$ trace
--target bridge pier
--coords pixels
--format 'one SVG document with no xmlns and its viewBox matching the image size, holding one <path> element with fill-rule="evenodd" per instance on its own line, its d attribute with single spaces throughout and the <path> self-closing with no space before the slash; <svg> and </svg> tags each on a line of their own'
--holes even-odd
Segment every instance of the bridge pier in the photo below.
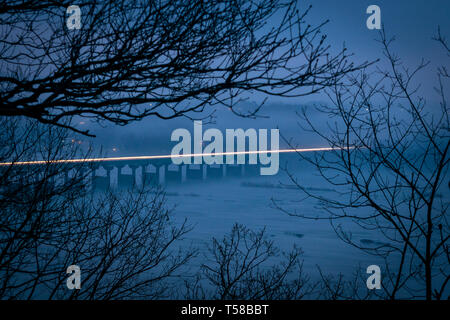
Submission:
<svg viewBox="0 0 450 320">
<path fill-rule="evenodd" d="M 172 182 L 180 183 L 183 182 L 183 176 L 182 167 L 183 166 L 170 164 L 171 165 L 165 165 L 165 172 L 166 176 L 165 179 L 167 183 Z"/>
<path fill-rule="evenodd" d="M 132 172 L 132 184 L 133 182 L 132 188 L 137 187 L 136 171 L 139 167 L 139 166 L 135 164 L 133 166 L 133 164 L 128 166 L 131 168 Z"/>
<path fill-rule="evenodd" d="M 117 174 L 117 187 L 120 188 L 126 187 L 130 184 L 131 180 L 131 178 L 127 175 L 122 173 L 122 169 L 126 166 L 124 165 L 118 165 L 116 166 L 118 171 Z"/>
<path fill-rule="evenodd" d="M 91 175 L 92 181 L 92 188 L 93 190 L 100 189 L 109 189 L 111 186 L 111 171 L 113 170 L 113 166 L 101 165 L 97 165 L 92 168 L 92 177 Z M 101 166 L 106 172 L 106 177 L 104 176 L 97 176 L 96 171 L 100 169 Z"/>
<path fill-rule="evenodd" d="M 186 179 L 187 181 L 196 180 L 205 180 L 206 178 L 206 167 L 205 165 L 195 164 L 190 164 L 192 165 L 188 165 L 186 171 Z"/>
<path fill-rule="evenodd" d="M 231 164 L 209 165 L 205 164 L 175 165 L 169 160 L 158 160 L 150 160 L 126 163 L 127 162 L 113 162 L 97 164 L 92 170 L 90 178 L 92 189 L 101 189 L 115 188 L 117 182 L 117 187 L 122 188 L 133 188 L 137 186 L 154 185 L 161 185 L 173 183 L 182 183 L 188 181 L 202 181 L 207 179 L 222 179 L 225 177 L 238 177 L 259 175 L 259 164 Z M 71 170 L 78 170 L 82 169 L 75 166 L 63 172 L 65 183 L 70 179 Z M 106 177 L 103 170 L 103 175 L 96 176 L 99 168 L 106 170 Z"/>
<path fill-rule="evenodd" d="M 143 185 L 161 185 L 165 184 L 166 180 L 165 169 L 166 171 L 165 165 L 160 163 L 146 163 L 148 164 L 142 166 L 142 177 Z M 147 169 L 148 165 L 152 165 L 153 169 L 154 167 L 155 172 L 152 172 Z"/>
<path fill-rule="evenodd" d="M 210 179 L 221 179 L 226 176 L 226 165 L 220 164 L 221 165 L 218 164 L 214 165 L 207 165 L 207 178 Z"/>
<path fill-rule="evenodd" d="M 112 186 L 112 181 L 111 183 L 112 177 L 111 171 L 115 170 L 114 169 L 114 166 L 110 165 L 104 165 L 103 168 L 107 171 L 106 186 L 109 190 Z"/>
</svg>

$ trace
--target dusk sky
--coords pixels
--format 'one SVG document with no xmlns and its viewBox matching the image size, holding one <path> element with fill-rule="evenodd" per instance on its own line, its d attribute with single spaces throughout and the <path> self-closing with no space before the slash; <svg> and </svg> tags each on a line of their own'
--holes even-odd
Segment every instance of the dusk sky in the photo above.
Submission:
<svg viewBox="0 0 450 320">
<path fill-rule="evenodd" d="M 446 63 L 448 58 L 437 42 L 431 38 L 436 35 L 439 25 L 444 36 L 450 34 L 450 2 L 437 0 L 427 1 L 418 0 L 410 1 L 403 0 L 395 1 L 371 1 L 349 0 L 343 1 L 325 0 L 315 1 L 299 1 L 299 7 L 302 11 L 312 3 L 313 6 L 305 21 L 313 26 L 328 19 L 331 21 L 321 30 L 327 35 L 327 40 L 331 47 L 330 53 L 337 53 L 344 45 L 354 54 L 353 61 L 357 62 L 374 61 L 382 57 L 378 30 L 369 30 L 366 26 L 366 21 L 369 16 L 366 12 L 368 5 L 377 4 L 381 10 L 381 21 L 388 36 L 395 36 L 396 40 L 392 48 L 395 53 L 399 55 L 406 66 L 412 68 L 418 65 L 423 58 L 431 63 L 417 78 L 421 83 L 421 92 L 426 99 L 430 108 L 436 108 L 439 100 L 433 89 L 436 84 L 436 68 Z M 91 124 L 94 132 L 98 137 L 95 141 L 95 145 L 103 145 L 105 151 L 109 153 L 113 146 L 122 154 L 154 153 L 153 148 L 170 150 L 172 144 L 169 140 L 171 131 L 182 126 L 192 130 L 192 121 L 187 119 L 176 119 L 168 121 L 150 118 L 122 127 L 118 127 L 111 124 L 103 123 L 104 129 L 96 123 Z M 241 127 L 280 126 L 281 133 L 288 137 L 297 136 L 304 144 L 313 145 L 320 142 L 309 139 L 305 132 L 299 135 L 298 118 L 295 113 L 301 106 L 312 103 L 328 103 L 329 99 L 323 93 L 297 98 L 283 98 L 270 96 L 260 114 L 277 120 L 273 123 L 268 119 L 242 119 L 222 107 L 217 107 L 216 126 L 220 128 Z M 244 93 L 248 103 L 257 104 L 268 96 L 260 93 Z M 383 68 L 389 67 L 383 59 L 377 65 Z M 274 24 L 278 22 L 276 14 L 272 19 Z"/>
<path fill-rule="evenodd" d="M 450 204 L 450 123 L 448 98 L 450 81 L 450 0 L 419 0 L 0 0 L 0 300 L 143 300 L 172 300 L 155 309 L 153 304 L 142 304 L 154 314 L 170 319 L 286 319 L 305 310 L 296 300 L 450 300 L 449 212 Z M 335 308 L 319 308 L 314 304 L 313 313 Z M 290 310 L 290 316 L 279 316 L 280 310 Z M 276 300 L 285 301 L 275 310 Z"/>
<path fill-rule="evenodd" d="M 443 35 L 448 35 L 450 31 L 450 1 L 438 0 L 425 1 L 421 0 L 372 1 L 362 0 L 347 0 L 343 1 L 325 0 L 312 0 L 307 1 L 299 1 L 300 8 L 304 8 L 312 4 L 312 9 L 306 20 L 313 24 L 327 19 L 331 21 L 322 29 L 334 51 L 342 48 L 343 42 L 354 55 L 355 61 L 377 60 L 381 55 L 381 46 L 375 40 L 379 39 L 379 31 L 366 28 L 366 21 L 369 16 L 366 12 L 367 7 L 371 5 L 378 5 L 381 10 L 381 21 L 388 36 L 395 36 L 396 40 L 393 50 L 400 56 L 405 63 L 412 67 L 418 64 L 422 58 L 430 60 L 433 66 L 441 64 L 448 58 L 437 42 L 431 38 L 436 35 L 439 25 Z M 436 79 L 434 72 L 436 68 L 430 68 L 431 72 L 425 74 L 433 83 Z M 428 83 L 427 93 L 432 92 L 432 85 Z"/>
</svg>

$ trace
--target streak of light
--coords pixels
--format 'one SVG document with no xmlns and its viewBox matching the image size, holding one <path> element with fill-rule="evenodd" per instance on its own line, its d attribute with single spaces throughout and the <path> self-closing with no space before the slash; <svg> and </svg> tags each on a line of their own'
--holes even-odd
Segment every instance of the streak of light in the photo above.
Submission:
<svg viewBox="0 0 450 320">
<path fill-rule="evenodd" d="M 167 155 L 134 156 L 110 157 L 95 158 L 75 159 L 42 160 L 30 161 L 6 162 L 0 163 L 0 166 L 23 165 L 38 165 L 47 164 L 70 163 L 83 163 L 98 162 L 119 161 L 142 160 L 167 159 L 191 157 L 216 156 L 251 154 L 285 153 L 304 152 L 329 151 L 340 149 L 343 148 L 323 147 L 317 148 L 288 149 L 267 150 L 249 151 L 224 152 L 210 153 L 195 153 L 189 154 Z"/>
</svg>

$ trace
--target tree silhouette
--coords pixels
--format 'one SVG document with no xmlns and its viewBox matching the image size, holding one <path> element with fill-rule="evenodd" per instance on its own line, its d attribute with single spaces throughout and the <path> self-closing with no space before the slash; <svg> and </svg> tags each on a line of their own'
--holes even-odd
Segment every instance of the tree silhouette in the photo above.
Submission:
<svg viewBox="0 0 450 320">
<path fill-rule="evenodd" d="M 336 150 L 312 156 L 299 155 L 318 169 L 322 177 L 337 189 L 334 195 L 311 191 L 291 174 L 292 180 L 306 196 L 318 200 L 326 214 L 322 216 L 312 216 L 303 212 L 287 212 L 304 218 L 321 219 L 330 219 L 339 237 L 349 244 L 385 260 L 381 296 L 391 299 L 408 298 L 444 299 L 448 297 L 448 284 L 450 279 L 449 228 L 448 214 L 449 200 L 449 113 L 446 95 L 448 88 L 448 74 L 445 64 L 438 69 L 436 92 L 440 102 L 434 107 L 420 95 L 420 82 L 415 79 L 429 64 L 424 61 L 414 69 L 408 69 L 391 49 L 392 43 L 383 30 L 380 41 L 389 69 L 385 70 L 379 67 L 371 73 L 363 72 L 358 76 L 348 77 L 348 83 L 334 86 L 327 92 L 332 102 L 330 106 L 316 106 L 317 111 L 331 117 L 334 122 L 329 124 L 326 130 L 320 129 L 305 108 L 301 114 L 309 129 L 318 134 Z M 339 222 L 350 220 L 361 228 L 373 233 L 377 240 L 364 242 L 357 238 Z M 437 38 L 448 58 L 450 54 L 446 41 L 439 31 Z"/>
<path fill-rule="evenodd" d="M 0 121 L 2 128 L 0 132 L 0 219 L 0 299 L 125 299 L 138 298 L 155 299 L 172 295 L 166 280 L 176 275 L 180 267 L 187 263 L 195 251 L 185 247 L 183 251 L 177 249 L 177 242 L 191 229 L 184 223 L 175 224 L 165 202 L 165 195 L 160 188 L 116 192 L 112 190 L 92 193 L 87 183 L 93 169 L 88 163 L 72 164 L 50 161 L 61 158 L 86 157 L 90 155 L 67 138 L 68 129 L 40 124 L 34 120 L 4 117 Z M 70 290 L 66 287 L 67 267 L 74 264 L 80 266 L 82 279 L 81 290 Z M 34 165 L 17 164 L 25 160 L 47 160 L 44 164 Z"/>
<path fill-rule="evenodd" d="M 3 1 L 0 6 L 0 115 L 13 116 L 24 116 L 89 134 L 66 121 L 74 116 L 79 116 L 108 121 L 121 125 L 150 116 L 169 119 L 181 116 L 195 117 L 209 106 L 225 106 L 238 113 L 233 107 L 247 93 L 260 93 L 285 97 L 296 97 L 317 92 L 337 82 L 347 73 L 359 68 L 348 62 L 345 49 L 335 55 L 330 54 L 325 35 L 320 32 L 326 21 L 315 26 L 305 23 L 309 8 L 300 11 L 295 0 L 271 0 L 255 1 L 233 0 L 170 0 L 149 1 L 137 0 L 77 1 L 81 12 L 81 30 L 69 30 L 66 25 L 69 15 L 65 12 L 71 1 Z M 253 117 L 257 109 L 241 115 Z"/>
<path fill-rule="evenodd" d="M 235 223 L 230 231 L 222 240 L 214 238 L 205 257 L 205 261 L 195 279 L 194 283 L 187 281 L 187 298 L 192 299 L 259 300 L 285 300 L 302 299 L 313 291 L 315 286 L 303 272 L 303 265 L 300 259 L 302 252 L 298 247 L 287 253 L 282 251 L 275 246 L 274 242 L 268 239 L 265 229 L 258 231 L 251 230 L 241 224 Z"/>
</svg>

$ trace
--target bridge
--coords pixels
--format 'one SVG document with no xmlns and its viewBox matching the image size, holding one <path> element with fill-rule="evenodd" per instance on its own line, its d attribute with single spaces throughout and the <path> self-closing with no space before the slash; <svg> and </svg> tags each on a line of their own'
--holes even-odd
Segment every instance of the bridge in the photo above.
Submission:
<svg viewBox="0 0 450 320">
<path fill-rule="evenodd" d="M 164 185 L 193 182 L 198 181 L 217 180 L 229 177 L 258 176 L 260 164 L 216 164 L 210 165 L 206 164 L 176 165 L 172 163 L 171 159 L 159 159 L 157 160 L 151 160 L 119 161 L 103 163 L 95 163 L 92 168 L 91 173 L 91 182 L 93 190 L 98 189 L 113 188 L 117 187 L 122 188 L 128 188 L 136 186 L 155 185 Z"/>
<path fill-rule="evenodd" d="M 0 177 L 8 178 L 2 184 L 13 189 L 13 184 L 20 188 L 28 188 L 35 184 L 40 187 L 39 181 L 45 177 L 49 185 L 66 185 L 77 176 L 76 182 L 82 177 L 83 186 L 90 191 L 109 189 L 141 187 L 155 185 L 169 185 L 185 183 L 218 180 L 228 177 L 259 176 L 260 170 L 260 164 L 216 164 L 210 165 L 206 164 L 178 165 L 173 164 L 171 159 L 165 159 L 137 160 L 125 160 L 86 162 L 62 163 L 58 162 L 54 163 L 48 162 L 42 163 L 36 162 L 24 164 L 13 163 L 7 166 L 0 163 Z"/>
<path fill-rule="evenodd" d="M 173 183 L 184 183 L 192 181 L 203 181 L 213 179 L 222 179 L 226 177 L 259 176 L 261 164 L 249 164 L 249 155 L 253 153 L 275 153 L 284 154 L 304 152 L 329 151 L 340 148 L 324 147 L 319 148 L 297 149 L 286 149 L 263 151 L 249 151 L 226 153 L 221 154 L 245 154 L 244 164 L 196 164 L 188 165 L 184 164 L 176 165 L 172 163 L 172 156 L 168 155 L 148 156 L 115 157 L 105 158 L 77 159 L 42 160 L 15 162 L 0 162 L 0 170 L 13 170 L 15 174 L 8 176 L 17 182 L 32 168 L 36 168 L 36 173 L 42 172 L 42 165 L 48 165 L 54 173 L 51 178 L 53 183 L 66 182 L 71 178 L 71 172 L 80 171 L 84 172 L 83 176 L 87 178 L 84 182 L 92 190 L 114 188 L 129 188 L 148 185 L 165 185 Z M 180 155 L 193 158 L 203 156 L 203 154 Z"/>
</svg>

